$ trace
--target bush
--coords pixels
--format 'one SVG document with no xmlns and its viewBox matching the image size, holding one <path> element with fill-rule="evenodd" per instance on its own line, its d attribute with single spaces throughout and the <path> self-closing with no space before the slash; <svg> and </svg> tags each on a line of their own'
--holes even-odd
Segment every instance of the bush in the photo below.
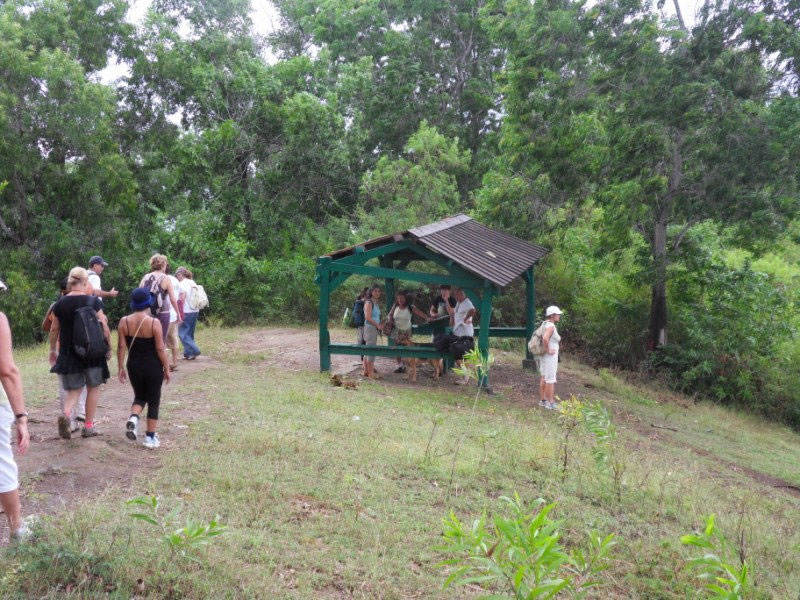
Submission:
<svg viewBox="0 0 800 600">
<path fill-rule="evenodd" d="M 787 293 L 774 285 L 765 274 L 753 271 L 748 262 L 740 268 L 731 269 L 718 264 L 706 271 L 703 293 L 694 300 L 676 307 L 674 318 L 683 324 L 683 331 L 676 341 L 661 348 L 651 355 L 648 365 L 655 370 L 668 373 L 675 386 L 682 391 L 708 397 L 725 404 L 737 404 L 766 413 L 774 413 L 776 407 L 767 394 L 767 376 L 771 374 L 773 384 L 779 382 L 776 373 L 780 350 L 791 339 L 793 306 Z"/>
</svg>

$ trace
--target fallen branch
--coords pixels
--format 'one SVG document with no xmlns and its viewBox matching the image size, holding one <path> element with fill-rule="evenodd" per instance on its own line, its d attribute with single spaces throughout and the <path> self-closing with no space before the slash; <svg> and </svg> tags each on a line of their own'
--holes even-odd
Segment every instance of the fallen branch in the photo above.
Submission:
<svg viewBox="0 0 800 600">
<path fill-rule="evenodd" d="M 674 432 L 678 432 L 679 430 L 675 428 L 666 426 L 661 426 L 650 423 L 651 427 L 659 429 L 669 430 Z"/>
</svg>

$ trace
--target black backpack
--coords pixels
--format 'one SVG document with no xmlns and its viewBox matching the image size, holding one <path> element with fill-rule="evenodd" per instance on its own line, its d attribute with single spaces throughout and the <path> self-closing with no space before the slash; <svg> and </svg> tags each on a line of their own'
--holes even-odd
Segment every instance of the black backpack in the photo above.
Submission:
<svg viewBox="0 0 800 600">
<path fill-rule="evenodd" d="M 364 299 L 360 299 L 355 301 L 353 309 L 353 321 L 355 327 L 359 327 L 364 326 L 365 322 L 364 305 Z"/>
<path fill-rule="evenodd" d="M 450 344 L 449 350 L 456 360 L 461 360 L 463 356 L 474 349 L 474 338 L 467 336 L 462 336 Z"/>
<path fill-rule="evenodd" d="M 73 331 L 73 350 L 78 357 L 87 360 L 95 360 L 105 356 L 108 349 L 102 326 L 99 321 L 94 304 L 95 300 L 94 296 L 90 296 L 91 304 L 80 307 L 74 312 Z"/>
</svg>

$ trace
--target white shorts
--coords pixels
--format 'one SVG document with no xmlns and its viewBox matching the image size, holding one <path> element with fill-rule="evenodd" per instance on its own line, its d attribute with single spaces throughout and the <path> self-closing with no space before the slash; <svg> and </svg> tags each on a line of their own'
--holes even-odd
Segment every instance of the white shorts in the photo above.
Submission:
<svg viewBox="0 0 800 600">
<path fill-rule="evenodd" d="M 11 426 L 15 419 L 13 412 L 8 404 L 0 405 L 0 493 L 5 493 L 13 491 L 18 488 L 18 469 L 13 457 L 11 446 Z"/>
<path fill-rule="evenodd" d="M 545 354 L 537 357 L 537 364 L 542 377 L 547 384 L 555 384 L 558 365 L 558 353 L 554 354 Z"/>
</svg>

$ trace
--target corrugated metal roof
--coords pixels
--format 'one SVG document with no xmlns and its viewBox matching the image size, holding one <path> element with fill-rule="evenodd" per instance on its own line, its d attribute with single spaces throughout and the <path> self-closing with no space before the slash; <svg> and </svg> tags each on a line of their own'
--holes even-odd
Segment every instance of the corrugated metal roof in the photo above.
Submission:
<svg viewBox="0 0 800 600">
<path fill-rule="evenodd" d="M 464 215 L 460 215 L 451 219 L 452 223 L 446 227 L 425 229 L 418 237 L 413 229 L 409 231 L 426 247 L 445 256 L 457 263 L 465 269 L 482 277 L 501 287 L 506 286 L 523 273 L 531 266 L 547 255 L 549 251 L 545 248 L 532 244 L 508 234 L 483 225 Z"/>
<path fill-rule="evenodd" d="M 461 214 L 433 223 L 411 229 L 407 231 L 374 239 L 359 245 L 367 249 L 390 243 L 399 239 L 413 239 L 425 247 L 446 257 L 468 271 L 488 280 L 498 286 L 504 287 L 521 275 L 531 266 L 549 253 L 548 249 L 530 243 L 511 235 L 491 228 L 481 224 L 466 215 Z M 340 250 L 329 255 L 333 258 L 339 258 L 353 253 L 355 246 Z"/>
</svg>

